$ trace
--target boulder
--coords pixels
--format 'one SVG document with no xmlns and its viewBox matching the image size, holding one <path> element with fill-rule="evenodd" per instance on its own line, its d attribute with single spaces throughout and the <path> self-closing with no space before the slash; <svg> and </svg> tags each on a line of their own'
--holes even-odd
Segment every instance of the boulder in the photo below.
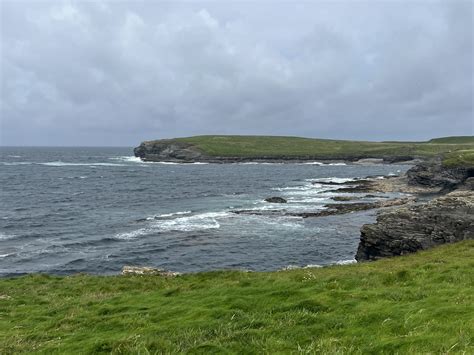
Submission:
<svg viewBox="0 0 474 355">
<path fill-rule="evenodd" d="M 265 201 L 271 203 L 287 203 L 287 200 L 281 197 L 268 197 L 270 198 L 266 198 Z"/>
<path fill-rule="evenodd" d="M 361 229 L 361 235 L 356 257 L 356 261 L 375 260 L 381 258 L 407 254 L 439 245 L 469 239 L 474 239 L 474 190 L 457 190 L 423 204 L 416 204 L 402 207 L 392 210 L 378 213 L 376 224 L 366 224 Z"/>
</svg>

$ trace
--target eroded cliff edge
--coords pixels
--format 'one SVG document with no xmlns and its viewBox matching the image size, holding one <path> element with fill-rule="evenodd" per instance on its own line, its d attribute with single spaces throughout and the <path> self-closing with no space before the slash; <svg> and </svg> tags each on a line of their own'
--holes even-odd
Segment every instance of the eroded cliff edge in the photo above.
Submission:
<svg viewBox="0 0 474 355">
<path fill-rule="evenodd" d="M 408 184 L 439 189 L 439 196 L 427 202 L 421 203 L 414 203 L 390 210 L 379 211 L 376 223 L 364 225 L 361 229 L 361 237 L 356 256 L 357 261 L 375 260 L 381 258 L 402 255 L 433 247 L 441 244 L 455 242 L 467 239 L 474 239 L 474 168 L 469 166 L 451 168 L 443 166 L 441 162 L 425 162 L 410 169 L 407 173 Z"/>
</svg>

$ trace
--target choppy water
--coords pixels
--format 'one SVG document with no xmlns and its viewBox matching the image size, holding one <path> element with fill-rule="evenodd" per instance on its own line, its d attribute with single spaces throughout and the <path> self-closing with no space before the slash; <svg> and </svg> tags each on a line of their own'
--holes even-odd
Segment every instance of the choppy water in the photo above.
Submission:
<svg viewBox="0 0 474 355">
<path fill-rule="evenodd" d="M 229 212 L 234 209 L 285 209 L 291 211 L 317 211 L 335 195 L 333 186 L 311 183 L 315 179 L 346 179 L 376 175 L 399 174 L 409 167 L 400 165 L 371 166 L 302 164 L 178 164 L 144 163 L 133 157 L 131 148 L 0 148 L 0 276 L 34 272 L 65 273 L 83 272 L 105 274 L 118 273 L 124 265 L 155 266 L 182 272 L 235 268 L 258 270 L 275 270 L 289 265 L 328 264 L 353 259 L 358 243 L 360 225 L 374 221 L 375 211 L 306 219 L 290 217 L 239 215 Z M 288 205 L 271 204 L 262 200 L 271 196 L 281 196 L 288 199 Z"/>
</svg>

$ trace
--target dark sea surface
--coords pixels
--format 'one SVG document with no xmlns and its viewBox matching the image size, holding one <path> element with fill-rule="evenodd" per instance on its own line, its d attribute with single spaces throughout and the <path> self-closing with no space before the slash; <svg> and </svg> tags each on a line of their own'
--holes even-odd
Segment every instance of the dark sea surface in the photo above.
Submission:
<svg viewBox="0 0 474 355">
<path fill-rule="evenodd" d="M 318 211 L 338 193 L 330 192 L 335 186 L 313 183 L 315 178 L 330 181 L 375 175 L 401 174 L 409 167 L 402 165 L 358 165 L 284 164 L 186 164 L 144 163 L 133 157 L 132 148 L 2 148 L 0 153 L 0 276 L 39 272 L 66 274 L 84 272 L 98 274 L 118 273 L 124 265 L 154 266 L 181 272 L 227 269 L 274 270 L 291 265 L 322 265 L 352 261 L 358 244 L 360 225 L 375 221 L 375 211 L 316 218 L 238 215 L 230 211 L 237 209 L 285 209 L 289 211 Z M 269 204 L 263 199 L 271 196 L 281 196 L 289 200 L 287 204 Z"/>
</svg>

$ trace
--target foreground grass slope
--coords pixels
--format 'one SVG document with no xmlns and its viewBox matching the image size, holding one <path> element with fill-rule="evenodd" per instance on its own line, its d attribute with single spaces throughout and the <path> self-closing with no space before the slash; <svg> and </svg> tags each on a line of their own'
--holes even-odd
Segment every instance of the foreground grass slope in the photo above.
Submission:
<svg viewBox="0 0 474 355">
<path fill-rule="evenodd" d="M 209 156 L 217 156 L 245 157 L 278 156 L 308 156 L 326 158 L 365 157 L 416 156 L 431 156 L 462 149 L 474 149 L 474 140 L 469 137 L 448 137 L 444 139 L 434 140 L 427 142 L 375 142 L 332 140 L 292 137 L 270 136 L 193 136 L 195 137 L 178 138 L 174 140 L 193 144 Z"/>
<path fill-rule="evenodd" d="M 127 276 L 105 277 L 81 275 L 61 277 L 35 275 L 0 280 L 0 353 L 34 352 L 45 353 L 159 353 L 180 352 L 203 353 L 354 353 L 369 354 L 392 353 L 474 353 L 474 241 L 465 241 L 413 255 L 364 264 L 264 273 L 249 273 L 234 271 L 191 274 L 173 279 L 166 279 L 154 276 Z"/>
</svg>

